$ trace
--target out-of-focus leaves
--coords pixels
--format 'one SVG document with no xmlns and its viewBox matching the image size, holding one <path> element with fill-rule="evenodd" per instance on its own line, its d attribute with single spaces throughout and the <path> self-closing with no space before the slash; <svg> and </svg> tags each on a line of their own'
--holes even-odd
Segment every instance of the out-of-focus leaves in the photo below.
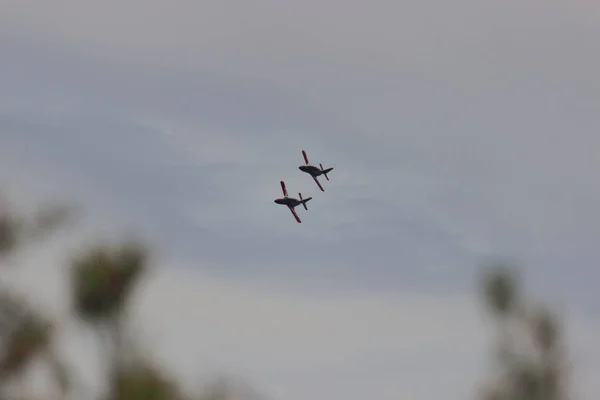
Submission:
<svg viewBox="0 0 600 400">
<path fill-rule="evenodd" d="M 0 214 L 0 257 L 5 256 L 15 249 L 18 243 L 22 225 L 22 221 L 11 214 L 9 212 Z"/>
<path fill-rule="evenodd" d="M 565 372 L 562 368 L 562 353 L 556 350 L 560 347 L 560 336 L 559 325 L 553 314 L 547 308 L 540 308 L 534 309 L 520 298 L 517 304 L 518 284 L 515 273 L 507 268 L 495 267 L 487 271 L 486 278 L 483 283 L 489 310 L 496 315 L 507 317 L 512 311 L 518 311 L 517 318 L 512 319 L 513 328 L 522 328 L 511 331 L 521 335 L 524 343 L 534 343 L 529 352 L 507 342 L 506 330 L 501 332 L 497 355 L 500 362 L 501 368 L 499 379 L 504 384 L 496 386 L 493 394 L 480 397 L 484 400 L 496 399 L 509 400 L 563 400 L 567 398 L 564 390 Z M 504 320 L 505 323 L 498 325 L 499 329 L 506 329 L 508 320 Z M 517 335 L 515 339 L 521 336 Z"/>
<path fill-rule="evenodd" d="M 25 304 L 23 299 L 11 292 L 6 288 L 0 288 L 0 340 L 6 340 L 6 338 L 12 334 L 15 328 L 23 319 L 27 312 L 27 307 Z"/>
<path fill-rule="evenodd" d="M 515 363 L 509 372 L 509 375 L 511 387 L 511 399 L 518 400 L 535 400 L 540 398 L 542 391 L 539 369 L 535 364 L 527 362 L 522 362 L 520 363 Z"/>
<path fill-rule="evenodd" d="M 28 313 L 5 339 L 4 350 L 0 359 L 0 378 L 5 379 L 20 373 L 32 358 L 46 347 L 50 340 L 51 332 L 51 328 L 50 324 L 38 316 L 32 313 Z"/>
<path fill-rule="evenodd" d="M 519 299 L 518 283 L 514 271 L 506 267 L 498 265 L 490 268 L 484 276 L 484 291 L 487 305 L 496 315 L 505 317 L 511 313 L 517 307 Z"/>
<path fill-rule="evenodd" d="M 179 400 L 183 398 L 175 382 L 169 379 L 157 368 L 146 363 L 139 362 L 134 365 L 122 369 L 115 377 L 112 390 L 107 400 Z"/>
<path fill-rule="evenodd" d="M 532 315 L 531 320 L 533 334 L 537 344 L 543 352 L 549 352 L 553 350 L 558 339 L 559 333 L 559 329 L 553 316 L 549 310 L 542 308 Z"/>
<path fill-rule="evenodd" d="M 67 206 L 66 204 L 51 203 L 41 207 L 36 213 L 29 223 L 28 228 L 28 234 L 34 238 L 42 237 L 61 226 L 65 225 L 75 217 L 75 208 L 71 206 Z"/>
<path fill-rule="evenodd" d="M 148 259 L 149 251 L 142 245 L 136 242 L 131 241 L 123 244 L 119 247 L 115 253 L 115 261 L 122 271 L 123 283 L 127 289 L 134 284 L 144 271 Z"/>
<path fill-rule="evenodd" d="M 563 372 L 558 367 L 545 365 L 541 367 L 540 376 L 540 382 L 545 400 L 557 400 L 562 398 L 562 390 Z"/>
<path fill-rule="evenodd" d="M 92 248 L 73 259 L 71 279 L 73 289 L 74 307 L 78 316 L 87 321 L 106 321 L 112 318 L 122 310 L 124 306 L 132 287 L 144 271 L 148 254 L 147 250 L 138 243 L 131 242 L 115 247 L 103 245 Z"/>
<path fill-rule="evenodd" d="M 2 207 L 0 214 L 0 257 L 6 256 L 12 252 L 18 247 L 44 237 L 49 233 L 55 230 L 69 221 L 75 216 L 74 209 L 75 208 L 61 204 L 48 204 L 40 208 L 32 218 L 27 218 L 14 212 L 6 207 Z"/>
</svg>

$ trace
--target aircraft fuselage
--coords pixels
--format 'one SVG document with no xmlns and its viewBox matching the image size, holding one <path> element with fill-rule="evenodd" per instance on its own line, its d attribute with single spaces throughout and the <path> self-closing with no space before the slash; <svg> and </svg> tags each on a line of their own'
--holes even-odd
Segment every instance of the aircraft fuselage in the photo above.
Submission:
<svg viewBox="0 0 600 400">
<path fill-rule="evenodd" d="M 288 197 L 287 198 L 283 197 L 285 198 L 279 198 L 274 200 L 274 202 L 281 205 L 285 205 L 289 207 L 293 208 L 303 203 L 301 201 L 297 199 Z"/>
<path fill-rule="evenodd" d="M 301 165 L 303 166 L 299 166 L 299 169 L 304 172 L 308 173 L 314 177 L 319 176 L 323 174 L 323 171 L 317 167 L 316 166 L 308 165 Z"/>
</svg>

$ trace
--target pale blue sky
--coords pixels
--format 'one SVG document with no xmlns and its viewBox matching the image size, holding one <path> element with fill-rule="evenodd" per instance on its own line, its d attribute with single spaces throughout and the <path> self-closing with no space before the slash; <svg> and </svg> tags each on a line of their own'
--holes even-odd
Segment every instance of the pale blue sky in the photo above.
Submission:
<svg viewBox="0 0 600 400">
<path fill-rule="evenodd" d="M 598 33 L 600 8 L 582 1 L 483 2 L 471 0 L 391 3 L 326 1 L 290 2 L 177 2 L 107 1 L 90 6 L 76 1 L 58 0 L 54 2 L 4 3 L 0 13 L 0 156 L 1 178 L 14 189 L 45 188 L 39 193 L 63 193 L 86 204 L 87 212 L 106 224 L 106 215 L 116 218 L 118 229 L 138 231 L 161 246 L 167 287 L 173 289 L 190 272 L 249 290 L 276 291 L 276 302 L 287 305 L 286 290 L 299 289 L 308 311 L 317 287 L 322 296 L 397 296 L 398 316 L 413 296 L 430 299 L 421 313 L 418 299 L 409 313 L 422 321 L 459 298 L 456 313 L 470 313 L 461 307 L 473 300 L 474 270 L 487 256 L 507 256 L 523 264 L 534 289 L 595 326 L 600 300 L 596 289 L 600 225 L 598 175 L 600 168 L 600 103 Z M 438 352 L 415 344 L 413 355 L 378 344 L 370 354 L 366 335 L 352 339 L 365 350 L 331 359 L 330 365 L 296 377 L 295 352 L 250 374 L 277 398 L 296 399 L 296 394 L 323 391 L 323 398 L 358 399 L 379 386 L 373 398 L 399 397 L 425 399 L 450 391 L 458 398 L 472 389 L 476 360 L 446 381 L 440 368 L 440 388 L 410 386 L 430 379 L 418 362 L 446 365 L 454 345 Z M 298 225 L 285 208 L 274 204 L 282 178 L 291 192 L 313 197 L 308 210 L 298 209 L 304 223 Z M 335 167 L 322 194 L 309 177 L 298 170 L 304 148 L 313 162 Z M 329 321 L 331 332 L 312 338 L 322 344 L 314 354 L 324 355 L 341 328 Z M 236 356 L 216 350 L 213 356 L 228 365 L 244 363 L 243 351 Z M 457 351 L 457 356 L 477 360 L 480 354 Z M 263 352 L 282 353 L 266 341 Z M 187 283 L 192 294 L 207 285 Z M 348 383 L 345 373 L 365 376 Z M 305 321 L 321 321 L 309 310 Z M 381 366 L 364 373 L 368 361 Z"/>
</svg>

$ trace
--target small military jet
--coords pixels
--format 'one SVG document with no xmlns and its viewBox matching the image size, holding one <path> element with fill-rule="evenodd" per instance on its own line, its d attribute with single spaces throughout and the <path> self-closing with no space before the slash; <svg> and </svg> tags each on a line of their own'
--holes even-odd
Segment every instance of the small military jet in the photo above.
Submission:
<svg viewBox="0 0 600 400">
<path fill-rule="evenodd" d="M 300 170 L 309 174 L 310 174 L 322 192 L 324 190 L 317 178 L 317 177 L 323 174 L 328 181 L 329 179 L 327 173 L 334 169 L 332 168 L 323 169 L 322 164 L 319 164 L 320 168 L 309 164 L 306 152 L 303 150 L 301 151 L 305 161 L 305 165 L 298 166 Z"/>
<path fill-rule="evenodd" d="M 298 205 L 302 204 L 306 211 L 307 209 L 306 203 L 312 199 L 312 197 L 309 197 L 303 200 L 301 193 L 299 193 L 299 199 L 289 197 L 286 188 L 284 181 L 279 181 L 283 192 L 284 197 L 273 200 L 276 204 L 285 205 L 289 208 L 298 223 L 301 223 L 301 221 L 294 209 Z"/>
</svg>

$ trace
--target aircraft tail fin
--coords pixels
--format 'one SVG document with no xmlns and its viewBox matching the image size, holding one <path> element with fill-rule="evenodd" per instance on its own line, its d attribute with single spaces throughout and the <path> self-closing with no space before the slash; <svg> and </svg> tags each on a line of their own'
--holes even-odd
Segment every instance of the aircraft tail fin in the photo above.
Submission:
<svg viewBox="0 0 600 400">
<path fill-rule="evenodd" d="M 333 167 L 325 169 L 324 170 L 321 164 L 320 167 L 321 165 L 321 169 L 323 173 L 323 174 L 328 181 L 329 179 L 327 173 L 328 173 L 333 170 Z"/>
<path fill-rule="evenodd" d="M 300 199 L 302 204 L 306 211 L 307 210 L 308 210 L 306 203 L 312 199 L 312 197 L 311 197 L 304 199 L 303 198 L 301 193 L 299 193 L 299 199 Z"/>
</svg>

